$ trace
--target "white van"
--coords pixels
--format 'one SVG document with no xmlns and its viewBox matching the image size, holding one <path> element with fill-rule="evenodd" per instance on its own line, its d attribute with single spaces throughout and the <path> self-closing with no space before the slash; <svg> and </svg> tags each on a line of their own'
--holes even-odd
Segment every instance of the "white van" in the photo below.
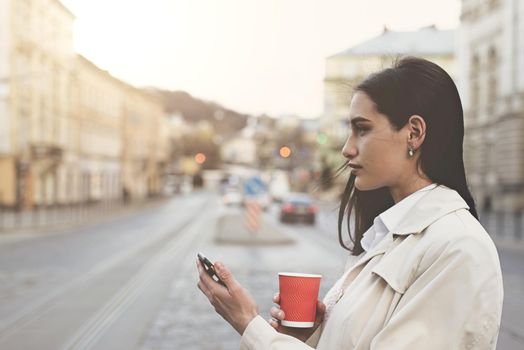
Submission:
<svg viewBox="0 0 524 350">
<path fill-rule="evenodd" d="M 290 187 L 289 180 L 288 176 L 286 172 L 281 170 L 273 172 L 269 186 L 269 192 L 273 200 L 277 202 L 282 202 L 287 196 L 290 192 Z"/>
</svg>

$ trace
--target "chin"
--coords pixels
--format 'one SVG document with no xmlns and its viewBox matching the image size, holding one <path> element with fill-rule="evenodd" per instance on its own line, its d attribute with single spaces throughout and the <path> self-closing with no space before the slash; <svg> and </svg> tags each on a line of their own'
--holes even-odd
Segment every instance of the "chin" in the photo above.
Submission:
<svg viewBox="0 0 524 350">
<path fill-rule="evenodd" d="M 373 190 L 384 187 L 384 185 L 383 184 L 368 182 L 370 181 L 366 181 L 361 178 L 357 176 L 354 183 L 356 189 L 360 191 L 368 191 Z"/>
</svg>

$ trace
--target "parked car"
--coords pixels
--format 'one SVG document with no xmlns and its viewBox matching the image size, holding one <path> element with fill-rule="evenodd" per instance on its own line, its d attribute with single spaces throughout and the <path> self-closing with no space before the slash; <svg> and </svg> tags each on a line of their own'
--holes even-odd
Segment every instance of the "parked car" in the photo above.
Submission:
<svg viewBox="0 0 524 350">
<path fill-rule="evenodd" d="M 317 208 L 314 204 L 312 198 L 308 195 L 304 193 L 291 193 L 286 197 L 281 205 L 280 210 L 280 222 L 295 222 L 299 220 L 303 220 L 308 223 L 312 225 L 315 223 Z"/>
</svg>

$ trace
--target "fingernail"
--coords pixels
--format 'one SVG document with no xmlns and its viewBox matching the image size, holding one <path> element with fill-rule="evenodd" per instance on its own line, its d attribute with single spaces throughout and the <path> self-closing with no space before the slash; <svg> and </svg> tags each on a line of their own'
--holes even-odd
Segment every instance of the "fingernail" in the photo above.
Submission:
<svg viewBox="0 0 524 350">
<path fill-rule="evenodd" d="M 223 266 L 222 265 L 222 264 L 218 262 L 214 264 L 214 265 L 217 270 L 221 270 Z"/>
<path fill-rule="evenodd" d="M 283 312 L 281 310 L 279 313 L 278 311 L 278 316 L 281 317 L 283 316 Z"/>
</svg>

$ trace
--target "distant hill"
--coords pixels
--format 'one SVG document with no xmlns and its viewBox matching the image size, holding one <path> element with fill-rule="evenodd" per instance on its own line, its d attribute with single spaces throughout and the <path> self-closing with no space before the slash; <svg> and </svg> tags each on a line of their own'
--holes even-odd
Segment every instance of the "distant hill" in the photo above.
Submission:
<svg viewBox="0 0 524 350">
<path fill-rule="evenodd" d="M 189 93 L 182 91 L 171 91 L 157 89 L 153 90 L 160 96 L 163 101 L 165 107 L 165 111 L 169 114 L 179 112 L 188 123 L 197 123 L 202 120 L 210 122 L 214 127 L 217 133 L 223 135 L 230 135 L 244 128 L 246 125 L 249 115 L 241 114 L 223 107 L 213 102 L 206 101 L 193 97 Z"/>
</svg>

